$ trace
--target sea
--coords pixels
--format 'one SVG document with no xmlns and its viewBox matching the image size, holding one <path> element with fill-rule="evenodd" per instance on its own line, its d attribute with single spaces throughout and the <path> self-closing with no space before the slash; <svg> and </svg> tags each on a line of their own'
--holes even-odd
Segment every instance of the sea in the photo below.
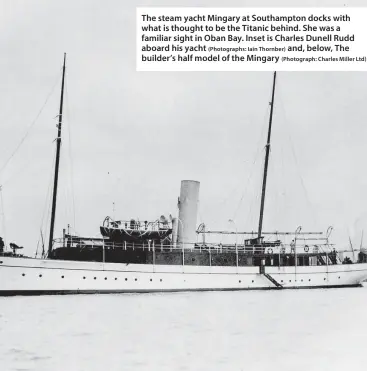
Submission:
<svg viewBox="0 0 367 371">
<path fill-rule="evenodd" d="M 203 292 L 136 294 L 44 296 L 0 298 L 0 371 L 24 371 L 33 370 L 62 371 L 189 370 L 256 370 L 308 371 L 317 370 L 367 370 L 367 287 L 359 288 L 265 291 Z"/>
</svg>

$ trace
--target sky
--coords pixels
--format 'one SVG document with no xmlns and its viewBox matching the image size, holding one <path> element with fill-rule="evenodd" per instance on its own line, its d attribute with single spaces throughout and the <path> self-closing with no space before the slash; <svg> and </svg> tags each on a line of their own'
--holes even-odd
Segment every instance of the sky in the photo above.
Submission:
<svg viewBox="0 0 367 371">
<path fill-rule="evenodd" d="M 36 251 L 41 229 L 47 241 L 56 132 L 63 53 L 67 53 L 66 87 L 61 165 L 55 236 L 60 237 L 69 223 L 72 232 L 84 236 L 99 236 L 99 227 L 107 215 L 120 219 L 154 220 L 161 215 L 177 215 L 177 199 L 183 178 L 201 182 L 198 223 L 204 222 L 208 229 L 234 230 L 233 219 L 238 230 L 257 230 L 262 171 L 273 72 L 135 72 L 135 6 L 345 6 L 364 6 L 363 1 L 242 1 L 183 1 L 52 0 L 0 0 L 0 182 L 2 189 L 0 236 L 25 247 L 24 253 L 32 255 Z M 359 247 L 362 232 L 367 226 L 367 173 L 365 169 L 367 128 L 366 123 L 367 73 L 360 72 L 280 72 L 277 77 L 268 188 L 265 207 L 264 230 L 295 231 L 300 224 L 304 231 L 325 231 L 330 224 L 334 227 L 333 240 L 340 249 L 348 246 L 348 236 Z"/>
</svg>

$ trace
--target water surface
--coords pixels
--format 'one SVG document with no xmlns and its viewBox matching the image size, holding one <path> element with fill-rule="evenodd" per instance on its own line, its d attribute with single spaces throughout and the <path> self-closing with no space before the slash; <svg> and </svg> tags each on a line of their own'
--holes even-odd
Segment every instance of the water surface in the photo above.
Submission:
<svg viewBox="0 0 367 371">
<path fill-rule="evenodd" d="M 207 292 L 150 294 L 80 295 L 0 298 L 0 371 L 27 370 L 68 371 L 163 370 L 298 370 L 365 370 L 367 366 L 366 346 L 367 334 L 367 292 L 367 288 L 301 290 L 265 291 Z"/>
</svg>

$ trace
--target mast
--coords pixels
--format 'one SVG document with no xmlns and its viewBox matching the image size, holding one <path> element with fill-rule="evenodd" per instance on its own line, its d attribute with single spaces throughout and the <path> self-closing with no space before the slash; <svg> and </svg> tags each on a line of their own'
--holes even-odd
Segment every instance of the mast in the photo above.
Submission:
<svg viewBox="0 0 367 371">
<path fill-rule="evenodd" d="M 62 123 L 63 105 L 64 91 L 65 71 L 66 57 L 66 53 L 64 53 L 63 69 L 62 76 L 61 94 L 57 129 L 58 127 L 58 134 L 56 140 L 56 156 L 54 178 L 53 195 L 52 204 L 51 219 L 49 240 L 48 253 L 48 257 L 52 250 L 53 237 L 54 231 L 55 216 L 56 212 L 57 190 L 58 184 L 59 166 L 60 158 L 61 136 Z"/>
<path fill-rule="evenodd" d="M 274 101 L 275 90 L 276 76 L 276 70 L 273 76 L 273 81 L 272 96 L 270 104 L 271 108 L 270 111 L 269 122 L 267 142 L 265 148 L 266 149 L 264 169 L 263 177 L 262 190 L 261 200 L 260 213 L 258 231 L 258 239 L 260 240 L 262 232 L 263 220 L 264 206 L 265 202 L 266 188 L 267 177 L 269 157 L 270 151 L 270 144 L 272 124 L 273 113 Z"/>
</svg>

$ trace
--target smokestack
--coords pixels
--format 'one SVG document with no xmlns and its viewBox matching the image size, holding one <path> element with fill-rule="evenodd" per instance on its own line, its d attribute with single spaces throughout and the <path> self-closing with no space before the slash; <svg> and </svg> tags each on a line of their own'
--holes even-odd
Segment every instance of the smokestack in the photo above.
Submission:
<svg viewBox="0 0 367 371">
<path fill-rule="evenodd" d="M 199 194 L 200 182 L 191 180 L 181 180 L 181 186 L 179 202 L 178 235 L 178 242 L 181 247 L 183 243 L 184 248 L 192 248 L 197 239 L 196 234 L 197 212 L 198 208 Z"/>
</svg>

